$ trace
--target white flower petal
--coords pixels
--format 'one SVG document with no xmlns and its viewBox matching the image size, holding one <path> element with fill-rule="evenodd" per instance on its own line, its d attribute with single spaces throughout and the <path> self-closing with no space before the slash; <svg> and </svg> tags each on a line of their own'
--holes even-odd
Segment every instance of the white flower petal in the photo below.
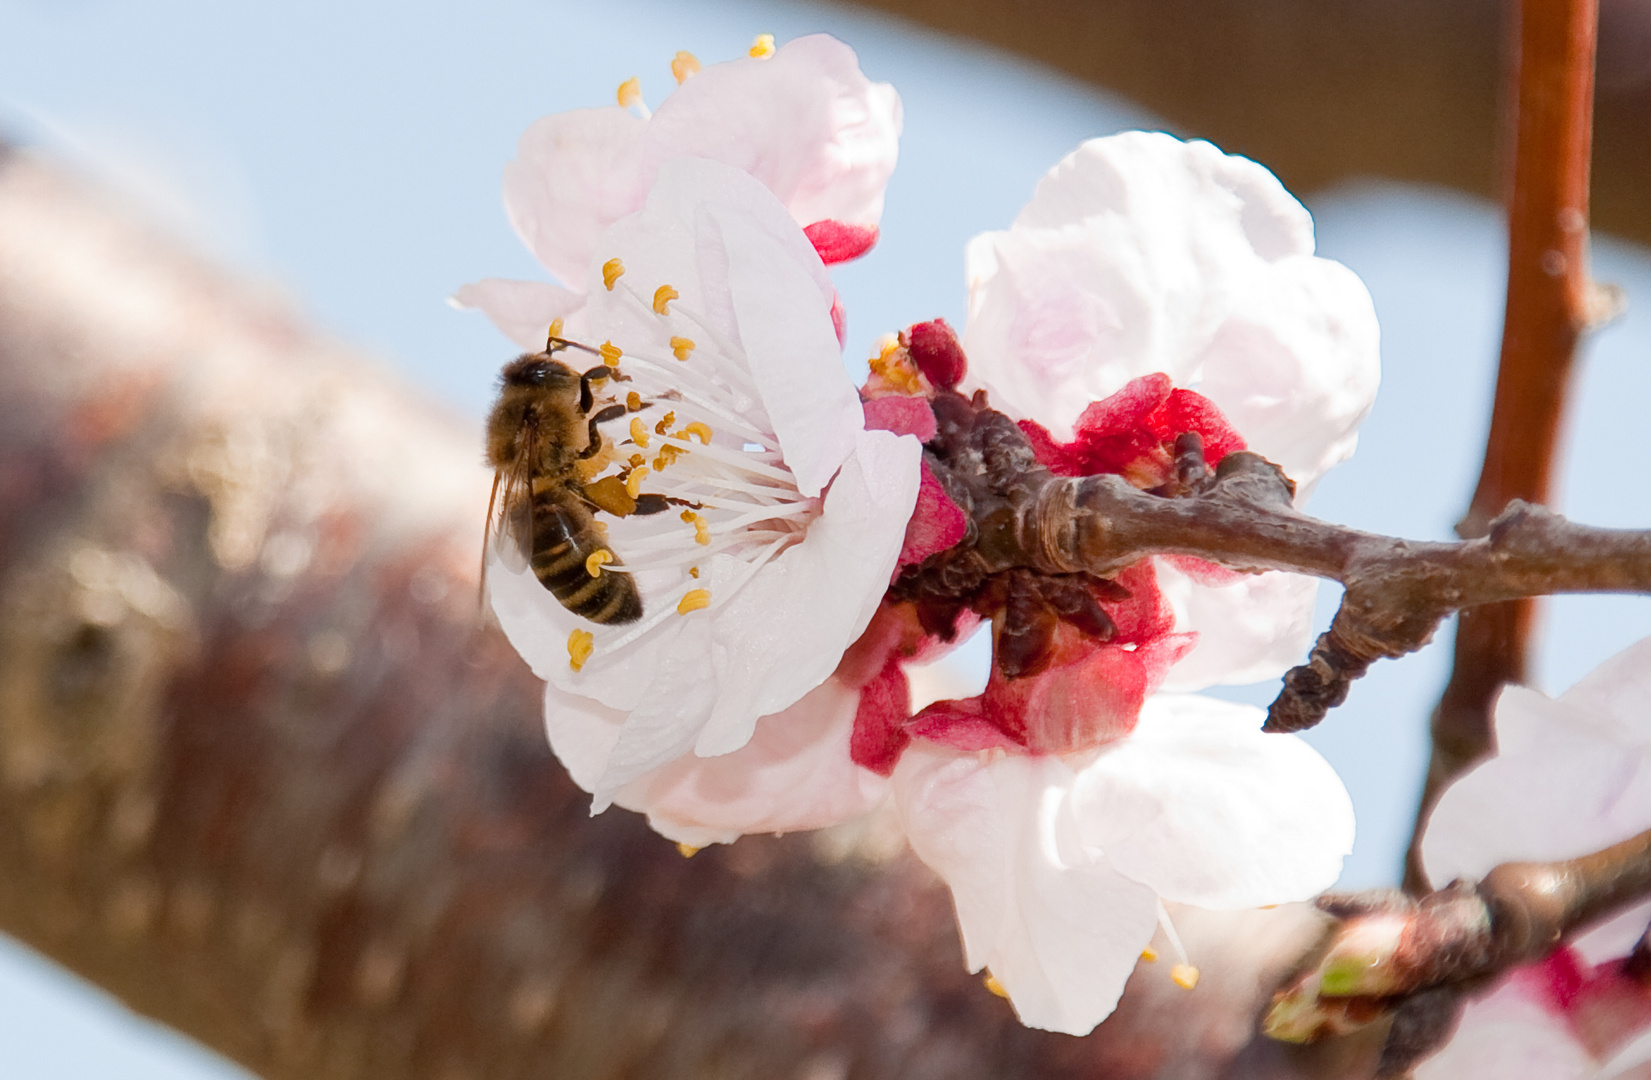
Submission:
<svg viewBox="0 0 1651 1080">
<path fill-rule="evenodd" d="M 569 286 L 581 287 L 597 240 L 608 226 L 641 207 L 653 175 L 643 169 L 643 138 L 647 123 L 618 106 L 564 112 L 542 118 L 529 127 L 518 144 L 518 157 L 505 167 L 504 200 L 508 216 L 523 242 L 552 274 Z"/>
<path fill-rule="evenodd" d="M 1601 732 L 1642 753 L 1651 753 L 1651 637 L 1628 647 L 1602 663 L 1563 694 L 1559 700 L 1586 716 L 1590 725 Z"/>
<path fill-rule="evenodd" d="M 578 337 L 582 329 L 580 316 L 585 302 L 583 295 L 545 283 L 489 278 L 463 286 L 452 295 L 451 302 L 460 309 L 480 309 L 498 329 L 521 348 L 536 351 L 546 348 L 547 332 L 552 322 L 559 318 L 564 320 L 563 334 Z"/>
<path fill-rule="evenodd" d="M 1260 709 L 1192 696 L 1159 695 L 1147 700 L 1134 733 L 1105 749 L 1079 772 L 1073 790 L 1073 810 L 1084 843 L 1100 849 L 1119 872 L 1154 889 L 1164 899 L 1211 908 L 1241 908 L 1305 899 L 1334 883 L 1354 838 L 1352 802 L 1334 771 L 1311 747 L 1295 737 L 1262 733 Z"/>
<path fill-rule="evenodd" d="M 1379 331 L 1373 304 L 1363 283 L 1352 271 L 1334 261 L 1303 255 L 1274 262 L 1234 299 L 1231 309 L 1197 363 L 1203 375 L 1198 390 L 1215 403 L 1245 439 L 1248 447 L 1278 465 L 1299 485 L 1297 504 L 1330 467 L 1352 456 L 1357 430 L 1373 405 L 1379 381 Z"/>
<path fill-rule="evenodd" d="M 695 748 L 702 755 L 724 754 L 746 743 L 755 717 L 786 708 L 834 671 L 845 650 L 866 627 L 877 608 L 896 563 L 919 486 L 921 447 L 914 438 L 883 431 L 859 431 L 854 450 L 830 486 L 821 516 L 810 524 L 807 539 L 764 567 L 716 617 L 713 667 L 724 687 Z"/>
<path fill-rule="evenodd" d="M 765 184 L 782 201 L 800 226 L 827 219 L 875 226 L 882 211 L 884 189 L 895 165 L 901 122 L 900 100 L 891 85 L 870 83 L 860 71 L 853 50 L 825 34 L 790 41 L 768 59 L 745 59 L 706 67 L 667 98 L 649 121 L 647 160 L 653 166 L 677 156 L 704 157 L 740 168 Z"/>
<path fill-rule="evenodd" d="M 886 799 L 889 781 L 852 763 L 848 749 L 860 692 L 830 678 L 787 709 L 760 719 L 750 740 L 737 751 L 720 757 L 683 756 L 625 786 L 615 795 L 615 803 L 647 814 L 652 828 L 669 838 L 696 847 L 729 842 L 744 834 L 779 833 L 830 826 L 867 813 Z"/>
<path fill-rule="evenodd" d="M 1067 802 L 1072 773 L 1058 758 L 957 753 L 920 741 L 905 752 L 893 776 L 898 809 L 915 853 L 945 879 L 953 894 L 970 970 L 987 966 L 1007 991 L 1020 1019 L 1027 1025 L 1077 1035 L 1085 1034 L 1112 1011 L 1156 923 L 1157 901 L 1151 890 L 1125 878 L 1078 843 Z"/>
<path fill-rule="evenodd" d="M 1495 705 L 1500 752 L 1457 779 L 1444 793 L 1431 816 L 1422 844 L 1423 862 L 1431 880 L 1442 883 L 1457 877 L 1477 879 L 1501 862 L 1573 858 L 1623 840 L 1651 826 L 1651 758 L 1630 751 L 1600 729 L 1593 715 L 1525 688 L 1508 687 Z"/>
<path fill-rule="evenodd" d="M 1166 560 L 1157 560 L 1157 582 L 1175 614 L 1174 632 L 1197 631 L 1198 637 L 1193 650 L 1172 666 L 1161 688 L 1172 692 L 1195 691 L 1214 684 L 1244 684 L 1277 677 L 1305 657 L 1312 641 L 1316 578 L 1278 572 L 1242 576 L 1227 585 L 1211 585 L 1198 582 Z"/>
</svg>

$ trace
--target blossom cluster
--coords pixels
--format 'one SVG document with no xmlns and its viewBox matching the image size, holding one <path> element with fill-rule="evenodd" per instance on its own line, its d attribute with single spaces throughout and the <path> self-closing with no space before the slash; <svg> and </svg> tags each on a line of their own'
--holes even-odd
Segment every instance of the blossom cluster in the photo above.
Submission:
<svg viewBox="0 0 1651 1080">
<path fill-rule="evenodd" d="M 857 390 L 840 358 L 843 307 L 828 267 L 872 248 L 897 151 L 901 107 L 893 88 L 866 79 L 846 45 L 812 36 L 726 64 L 677 63 L 681 85 L 650 114 L 627 83 L 619 105 L 551 116 L 531 127 L 505 177 L 506 208 L 523 240 L 558 283 L 479 281 L 456 294 L 528 350 L 545 349 L 548 333 L 590 344 L 622 379 L 606 387 L 628 411 L 581 470 L 580 483 L 668 500 L 670 513 L 601 515 L 620 569 L 634 577 L 645 613 L 637 623 L 595 626 L 563 608 L 530 572 L 493 556 L 491 603 L 510 639 L 546 684 L 546 724 L 552 746 L 599 811 L 612 803 L 644 813 L 657 831 L 691 849 L 753 833 L 824 828 L 891 805 L 914 851 L 951 887 L 970 969 L 987 967 L 1026 1024 L 1082 1034 L 1108 1015 L 1159 927 L 1173 939 L 1164 903 L 1235 909 L 1306 898 L 1333 882 L 1352 841 L 1352 807 L 1334 771 L 1299 739 L 1261 734 L 1259 711 L 1187 692 L 1276 676 L 1306 650 L 1314 582 L 1289 574 L 1240 575 L 1190 560 L 1148 559 L 1111 580 L 1061 585 L 1073 616 L 1046 630 L 1033 663 L 1006 665 L 1004 598 L 990 591 L 936 614 L 899 587 L 971 527 L 927 459 L 988 404 L 1014 421 L 1042 464 L 1059 474 L 1114 472 L 1144 488 L 1160 488 L 1176 437 L 1198 433 L 1212 459 L 1245 446 L 1284 466 L 1304 497 L 1325 471 L 1350 453 L 1378 381 L 1375 315 L 1362 284 L 1341 265 L 1315 256 L 1309 215 L 1264 168 L 1205 144 L 1140 132 L 1088 141 L 1050 171 L 1011 228 L 976 238 L 966 252 L 969 318 L 960 341 L 941 321 L 915 325 L 873 359 L 871 379 Z M 913 710 L 908 668 L 942 655 L 982 620 L 990 620 L 1000 656 L 982 693 Z"/>
</svg>

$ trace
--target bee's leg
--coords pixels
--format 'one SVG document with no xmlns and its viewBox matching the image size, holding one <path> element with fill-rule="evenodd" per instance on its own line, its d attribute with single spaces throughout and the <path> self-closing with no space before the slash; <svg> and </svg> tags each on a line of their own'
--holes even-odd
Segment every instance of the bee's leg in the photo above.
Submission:
<svg viewBox="0 0 1651 1080">
<path fill-rule="evenodd" d="M 658 493 L 645 493 L 637 496 L 635 500 L 636 506 L 633 513 L 637 515 L 646 515 L 660 513 L 668 510 L 674 500 Z"/>
<path fill-rule="evenodd" d="M 602 445 L 602 438 L 598 429 L 599 424 L 623 417 L 626 413 L 625 405 L 610 405 L 589 418 L 587 447 L 578 455 L 582 459 L 588 459 L 600 452 Z"/>
<path fill-rule="evenodd" d="M 623 374 L 606 364 L 595 366 L 585 371 L 581 376 L 581 396 L 580 403 L 581 411 L 588 413 L 593 403 L 592 383 L 597 380 L 608 379 L 617 382 L 631 381 L 630 377 Z"/>
<path fill-rule="evenodd" d="M 703 509 L 703 504 L 675 497 L 667 497 L 667 502 L 673 505 L 680 506 L 695 510 Z"/>
</svg>

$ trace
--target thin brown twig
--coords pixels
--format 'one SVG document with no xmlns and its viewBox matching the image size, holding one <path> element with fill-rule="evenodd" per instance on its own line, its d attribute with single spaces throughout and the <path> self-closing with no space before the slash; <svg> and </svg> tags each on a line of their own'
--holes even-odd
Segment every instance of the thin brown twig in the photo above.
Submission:
<svg viewBox="0 0 1651 1080">
<path fill-rule="evenodd" d="M 1515 133 L 1508 207 L 1509 271 L 1500 367 L 1482 471 L 1468 511 L 1456 529 L 1465 539 L 1484 535 L 1495 515 L 1514 498 L 1545 505 L 1551 501 L 1558 447 L 1578 349 L 1598 307 L 1588 267 L 1588 216 L 1597 0 L 1529 0 L 1511 5 L 1517 31 L 1510 54 L 1509 96 Z M 1406 866 L 1406 886 L 1414 892 L 1428 888 L 1416 849 L 1433 803 L 1454 776 L 1493 748 L 1492 705 L 1502 684 L 1524 682 L 1534 629 L 1535 600 L 1527 598 L 1466 611 L 1458 619 L 1453 672 L 1432 718 L 1432 755 Z"/>
</svg>

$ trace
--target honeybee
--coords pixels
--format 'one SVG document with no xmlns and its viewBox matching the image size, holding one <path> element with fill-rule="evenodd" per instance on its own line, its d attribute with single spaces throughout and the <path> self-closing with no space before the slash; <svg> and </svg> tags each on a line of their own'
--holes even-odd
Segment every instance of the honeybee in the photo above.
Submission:
<svg viewBox="0 0 1651 1080">
<path fill-rule="evenodd" d="M 496 472 L 488 512 L 487 539 L 506 554 L 516 553 L 531 566 L 540 583 L 570 612 L 601 625 L 636 622 L 644 611 L 633 575 L 607 566 L 618 561 L 593 514 L 601 508 L 620 516 L 665 511 L 669 502 L 661 495 L 630 496 L 614 476 L 588 484 L 580 478 L 579 464 L 600 454 L 603 444 L 599 426 L 645 406 L 634 393 L 627 404 L 610 404 L 594 412 L 593 382 L 603 379 L 629 381 L 604 363 L 580 373 L 553 356 L 571 347 L 594 353 L 588 346 L 552 337 L 543 352 L 524 354 L 506 365 L 500 375 L 500 393 L 487 422 L 487 460 Z"/>
</svg>

